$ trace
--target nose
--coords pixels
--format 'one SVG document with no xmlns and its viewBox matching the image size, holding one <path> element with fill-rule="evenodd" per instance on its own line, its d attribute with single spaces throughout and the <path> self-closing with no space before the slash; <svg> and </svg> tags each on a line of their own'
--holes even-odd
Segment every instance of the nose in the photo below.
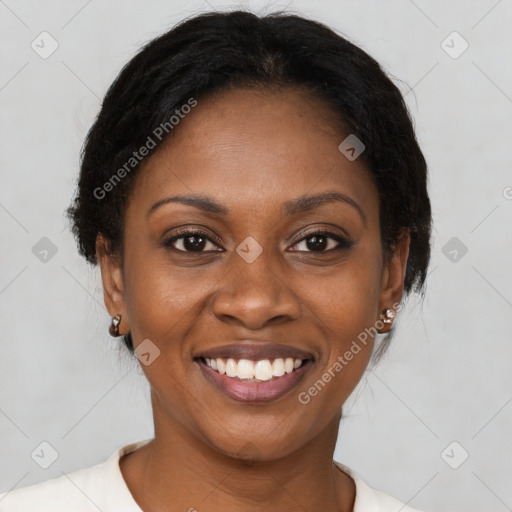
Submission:
<svg viewBox="0 0 512 512">
<path fill-rule="evenodd" d="M 237 323 L 251 330 L 261 329 L 271 324 L 282 323 L 298 319 L 300 315 L 300 304 L 282 270 L 276 261 L 276 256 L 268 252 L 264 251 L 253 263 L 248 263 L 235 252 L 232 256 L 232 267 L 225 277 L 221 281 L 219 290 L 214 294 L 212 305 L 213 313 L 223 322 Z"/>
</svg>

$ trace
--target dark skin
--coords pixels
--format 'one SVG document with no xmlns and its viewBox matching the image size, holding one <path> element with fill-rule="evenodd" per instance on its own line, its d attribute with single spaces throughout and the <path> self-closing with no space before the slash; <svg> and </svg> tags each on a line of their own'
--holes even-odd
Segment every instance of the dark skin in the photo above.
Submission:
<svg viewBox="0 0 512 512">
<path fill-rule="evenodd" d="M 381 247 L 378 192 L 362 160 L 348 161 L 337 148 L 345 137 L 326 105 L 301 91 L 288 90 L 231 90 L 203 100 L 179 125 L 164 146 L 145 161 L 128 201 L 124 229 L 124 263 L 106 253 L 104 237 L 98 236 L 97 245 L 107 309 L 111 315 L 122 314 L 120 333 L 131 332 L 135 346 L 149 338 L 162 352 L 149 366 L 141 365 L 150 384 L 156 439 L 120 460 L 120 469 L 135 500 L 145 512 L 196 509 L 210 512 L 251 511 L 352 511 L 355 497 L 354 480 L 332 464 L 342 406 L 365 372 L 373 347 L 373 339 L 305 406 L 298 401 L 298 394 L 314 385 L 365 328 L 375 325 L 383 310 L 401 300 L 410 239 L 405 231 L 387 261 Z M 272 403 L 243 404 L 227 397 L 206 380 L 191 356 L 201 350 L 248 338 L 292 345 L 312 353 L 315 361 L 296 389 Z M 362 210 L 344 201 L 323 202 L 307 211 L 287 215 L 282 204 L 303 196 L 335 191 L 348 197 Z M 173 195 L 206 195 L 230 210 L 227 215 L 202 211 L 193 206 L 171 201 L 147 214 L 156 201 Z M 176 227 L 199 228 L 209 238 L 194 252 L 186 236 L 166 246 L 164 242 L 176 234 Z M 261 255 L 250 264 L 237 254 L 236 247 L 249 235 L 264 249 Z M 307 244 L 322 227 L 355 243 L 348 249 L 327 234 L 324 245 Z"/>
</svg>

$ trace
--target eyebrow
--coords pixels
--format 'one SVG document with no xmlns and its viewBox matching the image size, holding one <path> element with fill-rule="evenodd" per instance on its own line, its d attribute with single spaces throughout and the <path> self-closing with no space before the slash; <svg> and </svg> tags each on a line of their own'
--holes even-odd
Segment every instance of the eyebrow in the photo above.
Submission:
<svg viewBox="0 0 512 512">
<path fill-rule="evenodd" d="M 338 201 L 350 205 L 359 213 L 366 225 L 366 215 L 358 203 L 351 198 L 343 194 L 336 192 L 326 192 L 315 195 L 303 195 L 296 199 L 287 201 L 284 204 L 285 213 L 290 216 L 309 211 L 318 207 L 322 204 Z M 146 215 L 148 217 L 157 209 L 163 205 L 175 202 L 188 205 L 193 206 L 207 213 L 226 216 L 230 213 L 229 209 L 206 196 L 194 195 L 190 196 L 171 196 L 160 200 L 151 206 Z"/>
<path fill-rule="evenodd" d="M 346 195 L 335 192 L 325 192 L 325 193 L 314 195 L 304 195 L 295 200 L 291 200 L 284 203 L 285 208 L 288 215 L 293 215 L 311 210 L 323 204 L 338 201 L 350 205 L 359 213 L 365 224 L 366 224 L 366 215 L 358 203 L 354 200 Z"/>
</svg>

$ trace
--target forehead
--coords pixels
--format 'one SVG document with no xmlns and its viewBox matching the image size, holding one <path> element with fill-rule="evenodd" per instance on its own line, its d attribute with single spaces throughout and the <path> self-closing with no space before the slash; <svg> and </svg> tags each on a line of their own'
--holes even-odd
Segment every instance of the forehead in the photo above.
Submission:
<svg viewBox="0 0 512 512">
<path fill-rule="evenodd" d="M 167 195 L 178 193 L 192 193 L 217 197 L 218 201 L 235 210 L 239 207 L 261 210 L 261 202 L 279 204 L 302 195 L 317 193 L 327 190 L 336 190 L 351 197 L 365 208 L 370 217 L 378 205 L 378 194 L 369 173 L 361 160 L 349 161 L 337 148 L 348 134 L 342 131 L 341 124 L 325 103 L 302 91 L 290 89 L 273 90 L 238 89 L 215 94 L 199 101 L 195 108 L 182 119 L 159 150 L 144 162 L 137 177 L 129 208 L 150 208 L 152 204 Z"/>
</svg>

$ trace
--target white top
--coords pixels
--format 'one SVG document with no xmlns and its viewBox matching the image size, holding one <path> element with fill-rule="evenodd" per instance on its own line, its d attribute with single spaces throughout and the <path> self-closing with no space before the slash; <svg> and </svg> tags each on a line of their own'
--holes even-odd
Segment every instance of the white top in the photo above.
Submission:
<svg viewBox="0 0 512 512">
<path fill-rule="evenodd" d="M 143 512 L 131 494 L 120 470 L 119 461 L 122 455 L 129 453 L 153 440 L 149 439 L 126 445 L 114 452 L 105 462 L 86 468 L 53 479 L 0 494 L 0 512 L 93 512 Z M 382 492 L 371 488 L 356 474 L 341 463 L 334 462 L 355 481 L 356 494 L 353 512 L 420 512 Z"/>
</svg>

